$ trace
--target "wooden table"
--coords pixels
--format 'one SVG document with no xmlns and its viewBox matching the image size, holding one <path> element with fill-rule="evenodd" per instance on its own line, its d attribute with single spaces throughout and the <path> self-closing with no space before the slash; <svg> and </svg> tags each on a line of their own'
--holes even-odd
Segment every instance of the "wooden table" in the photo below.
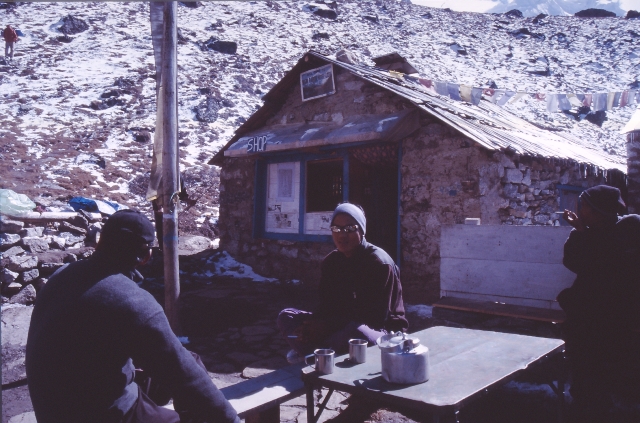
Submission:
<svg viewBox="0 0 640 423">
<path fill-rule="evenodd" d="M 302 369 L 302 378 L 306 387 L 307 411 L 307 422 L 316 423 L 334 390 L 356 394 L 387 405 L 418 410 L 433 416 L 434 423 L 443 419 L 456 422 L 459 410 L 468 403 L 515 378 L 520 372 L 563 352 L 565 343 L 561 340 L 485 331 L 445 327 L 433 327 L 413 334 L 429 349 L 429 367 L 430 379 L 422 384 L 400 385 L 386 382 L 381 375 L 380 349 L 376 346 L 368 347 L 367 360 L 364 364 L 351 364 L 346 355 L 336 357 L 334 373 L 327 375 L 318 374 L 311 365 Z M 330 388 L 316 415 L 312 391 L 318 387 Z M 564 405 L 564 380 L 559 376 L 557 386 L 550 381 L 551 386 L 560 398 L 560 411 Z"/>
</svg>

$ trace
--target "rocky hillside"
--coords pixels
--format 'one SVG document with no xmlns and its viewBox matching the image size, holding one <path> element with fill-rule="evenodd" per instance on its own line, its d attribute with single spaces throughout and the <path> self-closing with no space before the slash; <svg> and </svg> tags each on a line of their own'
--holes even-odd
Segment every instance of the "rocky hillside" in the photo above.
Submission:
<svg viewBox="0 0 640 423">
<path fill-rule="evenodd" d="M 393 0 L 362 1 L 344 0 L 335 2 L 315 3 L 290 1 L 214 2 L 180 3 L 179 8 L 179 114 L 180 162 L 190 194 L 200 201 L 183 216 L 190 216 L 182 225 L 183 230 L 212 236 L 217 208 L 217 169 L 204 163 L 231 137 L 235 129 L 261 105 L 261 98 L 309 48 L 329 55 L 346 47 L 363 63 L 373 65 L 371 58 L 397 50 L 426 78 L 483 87 L 490 85 L 513 90 L 545 93 L 617 91 L 639 86 L 640 74 L 640 19 L 547 16 L 521 18 L 516 15 L 459 13 Z M 37 2 L 0 5 L 1 21 L 17 27 L 25 34 L 17 44 L 14 61 L 0 62 L 0 187 L 27 194 L 43 205 L 78 195 L 105 199 L 149 210 L 144 195 L 148 178 L 155 118 L 155 68 L 150 34 L 149 5 L 141 2 Z M 544 103 L 528 98 L 506 108 L 532 122 L 554 130 L 570 131 L 612 154 L 625 155 L 624 138 L 617 132 L 633 113 L 633 107 L 614 109 L 598 116 L 584 112 L 547 113 Z"/>
</svg>

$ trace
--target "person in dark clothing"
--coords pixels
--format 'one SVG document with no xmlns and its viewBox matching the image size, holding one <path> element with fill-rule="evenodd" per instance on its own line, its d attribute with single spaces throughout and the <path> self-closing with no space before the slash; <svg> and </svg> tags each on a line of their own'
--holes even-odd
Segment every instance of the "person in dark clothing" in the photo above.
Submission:
<svg viewBox="0 0 640 423">
<path fill-rule="evenodd" d="M 577 276 L 571 287 L 564 290 L 558 295 L 558 303 L 566 313 L 566 320 L 562 328 L 572 376 L 571 394 L 574 399 L 575 420 L 583 422 L 605 422 L 611 403 L 611 394 L 617 386 L 625 386 L 623 378 L 640 374 L 640 311 L 640 215 L 617 216 L 625 213 L 625 205 L 617 188 L 602 185 L 585 190 L 580 196 L 578 214 L 565 210 L 564 218 L 573 228 L 565 244 L 563 264 Z"/>
<path fill-rule="evenodd" d="M 339 353 L 346 351 L 349 339 L 354 338 L 367 339 L 371 345 L 379 337 L 391 331 L 405 331 L 409 328 L 405 316 L 399 270 L 395 263 L 385 251 L 365 241 L 366 220 L 363 210 L 358 206 L 348 203 L 342 203 L 335 209 L 331 223 L 332 236 L 336 249 L 324 258 L 321 267 L 321 280 L 319 286 L 319 307 L 314 313 L 290 308 L 284 310 L 278 315 L 277 323 L 281 333 L 287 340 L 292 349 L 287 356 L 289 362 L 298 362 L 305 355 L 317 348 L 330 348 Z"/>
<path fill-rule="evenodd" d="M 150 294 L 135 284 L 135 267 L 150 258 L 150 246 L 154 239 L 154 227 L 144 215 L 131 210 L 122 210 L 113 214 L 105 224 L 96 251 L 89 259 L 70 264 L 58 270 L 38 294 L 29 329 L 26 353 L 26 369 L 30 395 L 38 423 L 179 423 L 179 413 L 157 406 L 134 381 L 137 367 L 143 369 L 153 380 L 167 388 L 173 398 L 176 410 L 185 410 L 192 417 L 209 422 L 239 422 L 236 412 L 212 382 L 207 373 L 173 334 L 162 308 Z"/>
</svg>

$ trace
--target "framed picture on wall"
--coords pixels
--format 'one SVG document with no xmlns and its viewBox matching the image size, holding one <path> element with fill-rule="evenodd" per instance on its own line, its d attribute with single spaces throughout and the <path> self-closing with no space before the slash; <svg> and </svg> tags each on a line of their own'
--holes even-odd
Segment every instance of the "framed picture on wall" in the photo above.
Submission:
<svg viewBox="0 0 640 423">
<path fill-rule="evenodd" d="M 330 95 L 335 93 L 335 87 L 333 67 L 331 63 L 324 66 L 301 73 L 300 78 L 302 101 L 305 101 Z"/>
</svg>

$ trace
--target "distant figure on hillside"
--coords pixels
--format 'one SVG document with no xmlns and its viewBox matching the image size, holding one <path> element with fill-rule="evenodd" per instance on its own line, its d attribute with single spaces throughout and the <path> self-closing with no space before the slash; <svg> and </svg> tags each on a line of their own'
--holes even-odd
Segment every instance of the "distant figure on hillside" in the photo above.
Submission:
<svg viewBox="0 0 640 423">
<path fill-rule="evenodd" d="M 571 394 L 574 399 L 574 409 L 573 422 L 608 422 L 607 415 L 612 404 L 611 394 L 618 388 L 636 386 L 640 375 L 640 215 L 617 216 L 624 214 L 626 207 L 617 188 L 601 185 L 586 190 L 580 195 L 577 214 L 565 209 L 563 217 L 573 228 L 564 246 L 564 265 L 577 275 L 574 284 L 560 293 L 558 300 L 567 317 L 563 327 L 563 336 L 566 342 L 566 350 L 572 374 Z"/>
<path fill-rule="evenodd" d="M 111 215 L 105 225 L 95 252 L 89 259 L 64 266 L 56 272 L 38 294 L 30 325 L 26 351 L 26 369 L 30 395 L 37 421 L 41 423 L 98 423 L 178 423 L 188 416 L 198 421 L 236 423 L 240 422 L 234 409 L 212 382 L 198 357 L 185 349 L 172 331 L 162 308 L 152 295 L 137 286 L 135 268 L 150 259 L 150 245 L 154 239 L 154 226 L 143 214 L 132 210 L 122 210 Z M 159 406 L 152 398 L 158 398 L 157 390 L 148 388 L 150 384 L 163 387 L 168 396 L 160 395 L 166 403 L 172 396 L 176 412 Z M 138 386 L 138 368 L 147 376 Z"/>
<path fill-rule="evenodd" d="M 391 257 L 384 250 L 365 241 L 366 227 L 366 220 L 363 209 L 351 203 L 342 203 L 336 208 L 332 216 L 331 225 L 332 236 L 336 249 L 324 258 L 321 267 L 321 279 L 319 287 L 319 308 L 313 313 L 292 308 L 284 309 L 278 316 L 277 323 L 281 333 L 293 349 L 287 354 L 287 360 L 291 363 L 299 362 L 307 354 L 318 348 L 330 348 L 341 354 L 348 349 L 348 340 L 352 338 L 367 339 L 371 345 L 379 337 L 391 331 L 406 331 L 408 327 L 403 302 L 399 270 Z"/>
<path fill-rule="evenodd" d="M 9 25 L 7 25 L 3 32 L 3 36 L 5 41 L 5 58 L 13 59 L 14 53 L 14 45 L 19 39 L 18 35 L 14 28 Z"/>
</svg>

